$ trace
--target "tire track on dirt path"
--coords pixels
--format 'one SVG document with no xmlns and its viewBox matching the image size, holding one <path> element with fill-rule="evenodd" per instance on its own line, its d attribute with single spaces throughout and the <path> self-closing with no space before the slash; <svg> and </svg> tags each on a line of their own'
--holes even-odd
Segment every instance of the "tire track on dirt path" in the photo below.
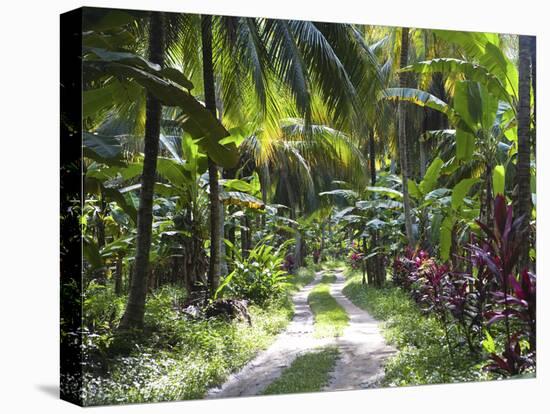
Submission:
<svg viewBox="0 0 550 414">
<path fill-rule="evenodd" d="M 329 383 L 324 390 L 347 390 L 369 388 L 377 385 L 383 377 L 384 372 L 383 365 L 386 359 L 397 351 L 386 343 L 379 329 L 378 322 L 366 311 L 355 306 L 342 292 L 346 282 L 341 270 L 335 270 L 336 281 L 331 284 L 330 293 L 348 314 L 350 320 L 341 337 L 336 338 L 336 344 L 340 351 L 340 357 L 332 374 Z"/>
<path fill-rule="evenodd" d="M 280 333 L 273 344 L 250 361 L 239 371 L 230 375 L 224 384 L 220 387 L 213 388 L 208 391 L 206 398 L 227 398 L 241 396 L 251 396 L 261 394 L 269 384 L 279 377 L 284 369 L 290 366 L 296 357 L 316 347 L 335 342 L 333 338 L 321 339 L 313 338 L 314 322 L 313 315 L 307 301 L 308 296 L 311 291 L 320 281 L 324 272 L 320 271 L 316 275 L 312 282 L 295 294 L 292 299 L 294 306 L 294 315 L 286 330 Z"/>
</svg>

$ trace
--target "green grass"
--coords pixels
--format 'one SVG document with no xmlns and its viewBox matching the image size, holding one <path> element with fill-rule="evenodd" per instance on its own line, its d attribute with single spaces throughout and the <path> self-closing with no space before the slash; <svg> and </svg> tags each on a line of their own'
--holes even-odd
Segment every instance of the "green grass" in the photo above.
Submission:
<svg viewBox="0 0 550 414">
<path fill-rule="evenodd" d="M 291 284 L 291 290 L 296 291 L 301 290 L 305 286 L 312 282 L 315 276 L 315 270 L 310 267 L 302 267 L 295 273 L 297 274 L 290 275 L 289 281 Z"/>
<path fill-rule="evenodd" d="M 335 279 L 334 275 L 324 275 L 321 281 L 310 293 L 308 297 L 308 302 L 313 312 L 315 321 L 314 328 L 314 337 L 334 337 L 341 336 L 349 321 L 349 317 L 345 311 L 330 294 L 330 285 Z"/>
<path fill-rule="evenodd" d="M 323 268 L 328 270 L 332 270 L 340 268 L 343 268 L 345 265 L 345 261 L 343 260 L 333 260 L 335 259 L 326 262 L 323 262 L 322 265 Z"/>
<path fill-rule="evenodd" d="M 356 272 L 347 271 L 348 281 L 343 292 L 356 306 L 368 311 L 376 319 L 383 321 L 384 335 L 387 341 L 395 346 L 399 352 L 388 360 L 385 369 L 384 385 L 393 386 L 430 384 L 471 381 L 477 381 L 488 379 L 488 374 L 482 371 L 480 362 L 468 354 L 466 345 L 455 348 L 451 359 L 445 340 L 445 334 L 440 322 L 433 317 L 422 314 L 417 306 L 405 291 L 391 285 L 378 289 L 361 285 L 361 276 Z M 457 338 L 453 338 L 453 343 L 457 343 Z M 456 335 L 455 331 L 450 334 Z"/>
<path fill-rule="evenodd" d="M 316 392 L 321 390 L 324 386 L 328 384 L 330 372 L 334 369 L 339 353 L 337 347 L 326 347 L 300 356 L 296 358 L 289 368 L 284 371 L 281 376 L 267 387 L 263 394 L 268 395 L 276 394 L 295 393 Z"/>
</svg>

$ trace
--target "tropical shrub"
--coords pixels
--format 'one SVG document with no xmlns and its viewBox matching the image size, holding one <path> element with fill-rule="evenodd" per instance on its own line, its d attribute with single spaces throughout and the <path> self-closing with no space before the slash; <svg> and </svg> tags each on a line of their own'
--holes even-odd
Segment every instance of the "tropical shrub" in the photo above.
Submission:
<svg viewBox="0 0 550 414">
<path fill-rule="evenodd" d="M 289 285 L 288 280 L 288 273 L 284 268 L 284 253 L 291 241 L 283 243 L 277 248 L 267 244 L 270 238 L 261 239 L 250 252 L 247 257 L 243 257 L 229 242 L 228 246 L 234 251 L 234 258 L 232 264 L 233 270 L 221 283 L 216 293 L 217 298 L 222 292 L 224 296 L 245 299 L 252 303 L 263 306 L 269 301 L 281 298 Z"/>
<path fill-rule="evenodd" d="M 476 263 L 491 274 L 499 290 L 491 292 L 493 307 L 484 313 L 488 328 L 497 322 L 503 322 L 505 333 L 504 352 L 500 355 L 493 351 L 490 356 L 493 361 L 487 368 L 506 375 L 514 375 L 519 374 L 535 366 L 536 352 L 536 276 L 523 268 L 518 276 L 517 265 L 520 252 L 521 234 L 524 230 L 523 217 L 514 217 L 512 206 L 507 204 L 504 196 L 498 195 L 494 202 L 494 224 L 493 229 L 479 221 L 478 223 L 484 234 L 470 247 L 476 257 Z"/>
<path fill-rule="evenodd" d="M 506 204 L 505 198 L 499 195 L 495 198 L 493 228 L 478 222 L 483 235 L 476 236 L 467 247 L 470 253 L 471 272 L 452 271 L 448 264 L 440 264 L 425 251 L 407 248 L 404 254 L 395 258 L 393 281 L 410 295 L 424 313 L 436 315 L 444 329 L 450 352 L 455 347 L 450 340 L 450 330 L 458 330 L 467 343 L 472 354 L 480 354 L 483 348 L 491 362 L 485 367 L 490 371 L 503 375 L 516 375 L 535 368 L 536 350 L 536 276 L 524 268 L 518 276 L 517 265 L 521 227 L 521 219 L 514 218 L 512 207 Z M 490 333 L 496 334 L 497 344 Z M 502 326 L 492 326 L 500 322 Z"/>
</svg>

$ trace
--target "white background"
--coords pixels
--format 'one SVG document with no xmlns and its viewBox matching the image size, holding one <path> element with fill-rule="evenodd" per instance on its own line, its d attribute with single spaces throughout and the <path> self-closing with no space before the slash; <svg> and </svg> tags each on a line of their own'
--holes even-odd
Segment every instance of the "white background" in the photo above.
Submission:
<svg viewBox="0 0 550 414">
<path fill-rule="evenodd" d="M 59 13 L 81 6 L 81 2 L 66 0 L 36 2 L 13 0 L 2 4 L 0 62 L 0 120 L 0 379 L 0 411 L 6 413 L 32 412 L 45 413 L 75 413 L 79 408 L 58 400 L 58 290 L 59 106 Z M 232 0 L 196 0 L 162 1 L 128 0 L 90 1 L 84 5 L 289 18 L 386 25 L 536 34 L 538 46 L 538 224 L 538 379 L 532 380 L 417 387 L 273 397 L 262 397 L 226 400 L 167 403 L 88 409 L 120 413 L 211 412 L 296 412 L 300 411 L 371 413 L 375 411 L 417 413 L 446 412 L 547 412 L 550 392 L 548 353 L 548 292 L 547 273 L 540 269 L 549 269 L 548 249 L 549 219 L 547 184 L 550 178 L 547 160 L 550 154 L 545 116 L 548 111 L 547 53 L 550 35 L 544 1 L 432 0 L 351 1 L 279 0 L 258 1 Z"/>
</svg>

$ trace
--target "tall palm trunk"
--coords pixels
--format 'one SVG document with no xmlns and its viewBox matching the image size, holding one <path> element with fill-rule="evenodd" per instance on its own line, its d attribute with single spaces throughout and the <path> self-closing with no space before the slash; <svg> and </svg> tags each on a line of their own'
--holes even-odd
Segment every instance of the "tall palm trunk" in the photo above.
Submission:
<svg viewBox="0 0 550 414">
<path fill-rule="evenodd" d="M 535 128 L 534 132 L 536 132 L 536 60 L 537 62 L 536 55 L 536 36 L 530 36 L 531 43 L 530 46 L 531 70 L 531 81 L 533 93 L 533 101 L 534 105 L 533 112 L 533 119 Z M 536 143 L 535 134 L 533 134 L 532 139 L 532 143 L 534 150 L 536 147 Z"/>
<path fill-rule="evenodd" d="M 402 181 L 403 199 L 406 233 L 409 246 L 413 247 L 415 243 L 412 227 L 412 220 L 410 204 L 410 199 L 408 189 L 409 168 L 408 155 L 408 149 L 406 133 L 406 109 L 403 102 L 399 100 L 398 107 L 398 125 L 399 129 L 398 134 L 399 142 L 400 158 Z M 407 66 L 408 47 L 409 39 L 409 28 L 402 28 L 400 62 L 400 68 Z M 407 84 L 406 72 L 401 72 L 399 76 L 399 84 L 401 88 L 405 88 Z"/>
<path fill-rule="evenodd" d="M 529 250 L 530 246 L 529 239 L 529 223 L 531 216 L 530 162 L 530 94 L 531 82 L 530 78 L 531 74 L 530 61 L 530 41 L 529 36 L 519 36 L 519 76 L 518 95 L 519 99 L 517 112 L 518 122 L 518 145 L 517 168 L 518 200 L 517 205 L 517 217 L 523 217 L 524 228 L 523 241 L 520 245 L 520 254 L 518 262 L 520 269 L 529 265 Z"/>
<path fill-rule="evenodd" d="M 220 274 L 220 263 L 221 241 L 220 233 L 221 221 L 219 194 L 218 167 L 213 160 L 209 157 L 208 164 L 210 199 L 210 236 L 211 240 L 210 249 L 210 258 L 208 276 L 208 283 L 211 296 L 213 296 L 219 284 Z M 205 102 L 205 106 L 209 110 L 216 116 L 216 104 L 214 74 L 212 51 L 212 16 L 208 15 L 201 15 L 201 32 L 203 67 L 203 75 Z"/>
<path fill-rule="evenodd" d="M 370 128 L 368 132 L 369 138 L 369 163 L 370 171 L 371 185 L 374 186 L 376 185 L 376 170 L 375 161 L 376 157 L 375 150 L 374 131 Z"/>
<path fill-rule="evenodd" d="M 131 282 L 128 303 L 126 309 L 119 326 L 120 331 L 135 328 L 141 329 L 143 325 L 146 294 L 148 285 L 149 263 L 149 257 L 152 233 L 152 212 L 153 196 L 156 173 L 156 166 L 158 153 L 162 106 L 160 101 L 148 92 L 146 103 L 146 118 L 144 144 L 144 156 L 139 205 L 137 219 L 137 235 L 134 273 Z M 152 13 L 150 17 L 149 32 L 149 60 L 162 66 L 164 62 L 164 15 L 160 13 Z"/>
<path fill-rule="evenodd" d="M 369 155 L 370 175 L 371 185 L 375 187 L 377 178 L 376 174 L 376 170 L 375 161 L 376 157 L 374 135 L 374 130 L 370 127 L 368 132 L 369 138 Z M 382 280 L 385 276 L 385 270 L 383 264 L 383 258 L 379 255 L 377 255 L 368 260 L 374 264 L 372 266 L 375 280 Z M 371 248 L 373 249 L 378 247 L 379 243 L 378 236 L 378 231 L 373 231 L 371 239 Z M 364 254 L 367 255 L 368 253 L 366 249 L 366 242 L 364 239 Z"/>
</svg>

